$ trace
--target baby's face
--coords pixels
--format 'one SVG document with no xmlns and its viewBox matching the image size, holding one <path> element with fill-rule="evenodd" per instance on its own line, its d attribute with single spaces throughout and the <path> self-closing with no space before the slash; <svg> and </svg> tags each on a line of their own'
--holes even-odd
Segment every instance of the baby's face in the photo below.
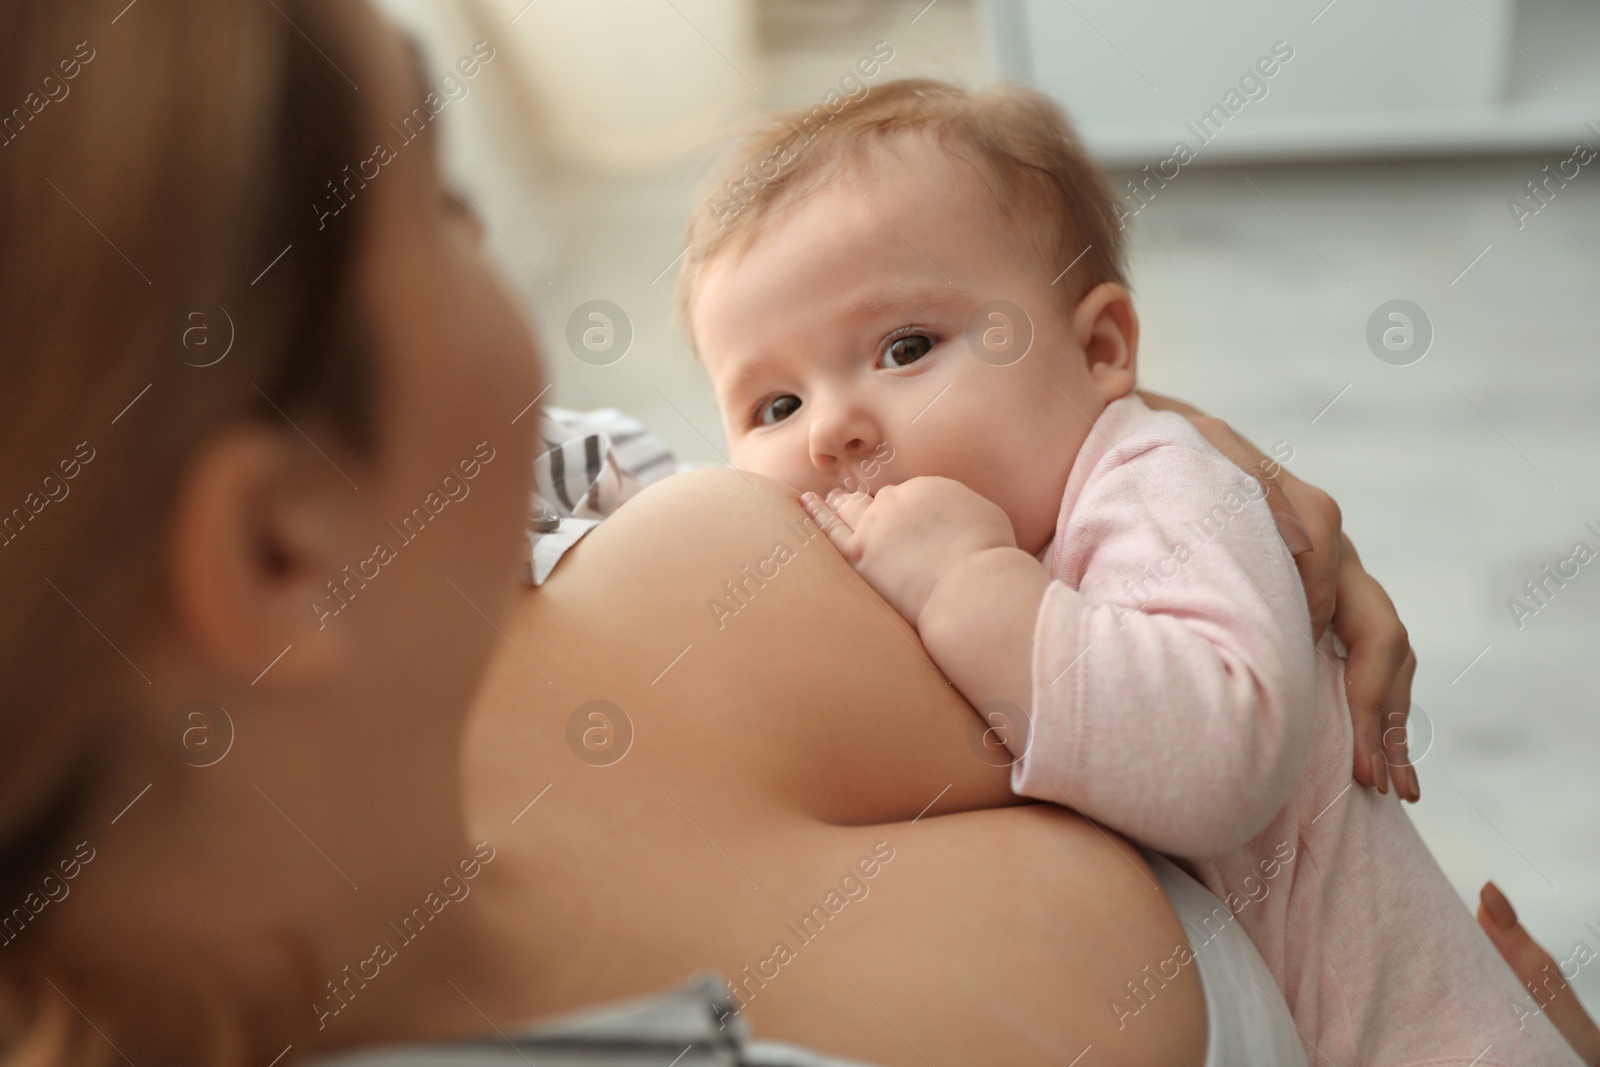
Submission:
<svg viewBox="0 0 1600 1067">
<path fill-rule="evenodd" d="M 923 138 L 883 149 L 865 169 L 834 181 L 770 219 L 747 252 L 713 260 L 695 295 L 692 327 L 715 390 L 735 466 L 779 479 L 798 490 L 876 489 L 927 474 L 959 480 L 1006 510 L 1021 547 L 1034 554 L 1050 542 L 1072 460 L 1108 400 L 1132 387 L 1131 367 L 1109 390 L 1103 372 L 1091 373 L 1084 346 L 1093 336 L 1052 283 L 1066 263 L 1051 269 L 1015 236 L 976 168 Z M 994 300 L 1021 309 L 1032 328 L 1032 344 L 1019 360 L 1015 343 L 1029 323 L 1012 320 L 1013 345 L 1007 354 L 1004 334 L 992 334 L 989 349 L 969 346 L 969 328 L 1006 330 L 1008 322 L 987 315 Z"/>
</svg>

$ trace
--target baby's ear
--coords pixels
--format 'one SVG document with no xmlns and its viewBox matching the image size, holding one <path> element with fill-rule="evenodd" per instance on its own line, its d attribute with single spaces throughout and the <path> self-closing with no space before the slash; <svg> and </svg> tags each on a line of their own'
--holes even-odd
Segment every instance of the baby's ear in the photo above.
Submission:
<svg viewBox="0 0 1600 1067">
<path fill-rule="evenodd" d="M 1139 322 L 1129 293 L 1123 285 L 1107 282 L 1095 287 L 1081 299 L 1073 314 L 1072 324 L 1075 337 L 1086 357 L 1089 371 L 1106 403 L 1131 393 L 1135 385 Z"/>
</svg>

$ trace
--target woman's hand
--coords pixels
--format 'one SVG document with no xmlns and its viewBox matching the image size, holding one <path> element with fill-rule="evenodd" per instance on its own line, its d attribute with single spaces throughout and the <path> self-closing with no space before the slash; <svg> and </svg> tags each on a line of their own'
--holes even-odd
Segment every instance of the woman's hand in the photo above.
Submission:
<svg viewBox="0 0 1600 1067">
<path fill-rule="evenodd" d="M 1420 787 L 1408 757 L 1406 729 L 1416 658 L 1391 599 L 1363 568 L 1350 540 L 1342 533 L 1339 506 L 1323 491 L 1301 481 L 1222 422 L 1178 401 L 1150 393 L 1139 393 L 1149 407 L 1181 413 L 1224 456 L 1264 484 L 1268 504 L 1301 575 L 1306 592 L 1314 643 L 1331 624 L 1348 651 L 1345 680 L 1354 733 L 1354 779 L 1386 793 L 1391 772 L 1398 794 L 1414 802 L 1420 798 Z"/>
<path fill-rule="evenodd" d="M 1487 936 L 1559 1032 L 1589 1067 L 1600 1067 L 1600 1029 L 1587 1013 L 1550 953 L 1537 943 L 1519 923 L 1515 910 L 1493 882 L 1487 882 L 1481 890 L 1477 919 Z"/>
</svg>

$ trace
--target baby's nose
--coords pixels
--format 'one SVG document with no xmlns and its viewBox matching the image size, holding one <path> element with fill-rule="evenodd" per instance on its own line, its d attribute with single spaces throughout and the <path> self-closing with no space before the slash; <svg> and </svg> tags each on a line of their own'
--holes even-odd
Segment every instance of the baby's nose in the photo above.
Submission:
<svg viewBox="0 0 1600 1067">
<path fill-rule="evenodd" d="M 812 445 L 812 463 L 820 470 L 832 473 L 842 468 L 849 467 L 861 456 L 867 454 L 868 450 L 864 437 L 856 434 L 834 434 L 814 435 Z"/>
<path fill-rule="evenodd" d="M 840 406 L 813 414 L 811 445 L 813 462 L 821 469 L 831 469 L 839 465 L 852 463 L 860 456 L 870 452 L 872 445 L 879 437 L 870 414 L 852 406 Z"/>
</svg>

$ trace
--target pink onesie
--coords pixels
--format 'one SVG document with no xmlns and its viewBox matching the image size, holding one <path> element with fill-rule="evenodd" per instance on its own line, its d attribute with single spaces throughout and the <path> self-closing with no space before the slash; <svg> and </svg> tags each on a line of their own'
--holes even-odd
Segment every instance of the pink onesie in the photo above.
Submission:
<svg viewBox="0 0 1600 1067">
<path fill-rule="evenodd" d="M 1097 420 L 1070 473 L 1053 542 L 1042 558 L 1053 575 L 1034 626 L 1031 739 L 1012 776 L 1017 793 L 1063 804 L 1177 859 L 1226 904 L 1188 936 L 1195 951 L 1236 917 L 1281 986 L 1311 1064 L 1349 1065 L 1578 1065 L 1578 1060 L 1493 948 L 1428 851 L 1396 797 L 1353 783 L 1353 733 L 1344 696 L 1342 653 L 1331 632 L 1314 649 L 1303 588 L 1259 485 L 1212 449 L 1186 420 L 1130 397 L 1113 402 Z M 1160 977 L 1147 967 L 1109 1009 L 1129 1026 L 1160 986 Z"/>
</svg>

